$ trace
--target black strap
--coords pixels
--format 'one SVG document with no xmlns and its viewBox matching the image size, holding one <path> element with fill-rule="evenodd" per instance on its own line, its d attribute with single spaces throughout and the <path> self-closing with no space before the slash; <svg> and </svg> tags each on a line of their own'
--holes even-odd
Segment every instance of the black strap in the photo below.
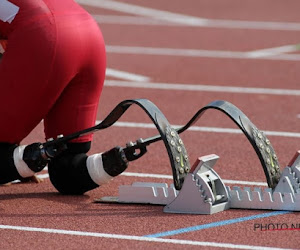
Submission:
<svg viewBox="0 0 300 250">
<path fill-rule="evenodd" d="M 175 130 L 172 128 L 165 117 L 157 107 L 151 101 L 144 99 L 138 99 L 134 100 L 126 100 L 118 104 L 108 116 L 99 124 L 95 126 L 61 138 L 43 144 L 49 158 L 56 153 L 51 151 L 51 148 L 55 149 L 60 145 L 85 134 L 94 132 L 111 126 L 119 119 L 132 104 L 136 104 L 142 108 L 148 115 L 156 126 L 160 134 L 152 137 L 129 144 L 124 150 L 130 158 L 135 149 L 145 149 L 146 146 L 159 140 L 163 140 L 168 151 L 173 173 L 175 187 L 180 190 L 186 175 L 190 168 L 186 151 L 181 139 L 178 134 L 182 133 L 195 123 L 209 109 L 215 109 L 221 111 L 233 120 L 246 136 L 253 147 L 259 158 L 263 168 L 269 187 L 275 188 L 280 178 L 280 169 L 278 160 L 274 150 L 270 142 L 266 137 L 249 119 L 244 113 L 231 103 L 224 101 L 214 101 L 199 110 L 186 125 Z M 130 160 L 136 159 L 146 152 L 143 150 L 141 154 L 137 155 Z"/>
</svg>

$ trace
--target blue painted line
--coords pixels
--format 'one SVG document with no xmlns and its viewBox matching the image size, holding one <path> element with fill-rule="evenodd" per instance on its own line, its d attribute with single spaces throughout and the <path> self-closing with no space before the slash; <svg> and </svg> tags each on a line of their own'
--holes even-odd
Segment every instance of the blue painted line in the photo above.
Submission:
<svg viewBox="0 0 300 250">
<path fill-rule="evenodd" d="M 215 222 L 207 224 L 199 225 L 191 227 L 183 228 L 164 232 L 148 235 L 142 236 L 144 237 L 155 238 L 169 236 L 196 231 L 211 228 L 223 226 L 242 222 L 252 220 L 280 215 L 290 213 L 290 211 L 273 211 L 275 212 L 264 213 L 250 216 L 237 218 L 233 219 Z"/>
</svg>

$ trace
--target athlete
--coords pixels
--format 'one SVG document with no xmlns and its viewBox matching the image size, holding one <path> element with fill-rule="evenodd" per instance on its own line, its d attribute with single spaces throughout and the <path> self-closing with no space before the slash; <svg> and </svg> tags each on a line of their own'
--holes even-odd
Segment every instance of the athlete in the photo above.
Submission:
<svg viewBox="0 0 300 250">
<path fill-rule="evenodd" d="M 0 128 L 0 185 L 17 179 L 30 178 L 43 169 L 47 164 L 51 182 L 59 192 L 66 194 L 80 194 L 95 188 L 121 173 L 127 168 L 128 163 L 121 148 L 117 147 L 106 152 L 87 156 L 87 153 L 91 147 L 92 135 L 85 135 L 68 143 L 62 152 L 49 161 L 40 157 L 41 142 L 28 145 L 20 145 L 21 141 L 43 120 L 44 124 L 45 139 L 55 138 L 61 134 L 66 135 L 82 130 L 95 125 L 96 115 L 100 96 L 104 82 L 106 63 L 105 47 L 102 35 L 97 24 L 87 12 L 72 0 L 0 0 L 0 51 L 3 55 L 0 62 L 0 115 L 1 119 Z"/>
</svg>

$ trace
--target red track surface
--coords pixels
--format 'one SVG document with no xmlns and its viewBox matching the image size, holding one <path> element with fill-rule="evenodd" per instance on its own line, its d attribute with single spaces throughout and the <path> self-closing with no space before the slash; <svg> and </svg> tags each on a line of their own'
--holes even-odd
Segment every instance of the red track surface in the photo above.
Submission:
<svg viewBox="0 0 300 250">
<path fill-rule="evenodd" d="M 118 186 L 136 181 L 172 182 L 168 179 L 161 179 L 119 176 L 108 184 L 81 196 L 63 196 L 57 193 L 47 178 L 40 184 L 15 184 L 0 187 L 0 249 L 115 249 L 197 249 L 202 246 L 193 246 L 191 242 L 211 242 L 206 249 L 218 247 L 229 248 L 247 248 L 252 246 L 286 248 L 300 248 L 300 231 L 266 231 L 254 230 L 254 224 L 299 224 L 299 213 L 293 213 L 205 229 L 161 238 L 190 241 L 157 242 L 134 238 L 121 239 L 119 235 L 134 236 L 142 236 L 172 230 L 265 213 L 270 211 L 246 210 L 234 209 L 212 215 L 180 215 L 163 213 L 161 206 L 110 204 L 93 204 L 94 199 L 104 196 L 117 196 Z M 168 83 L 266 88 L 275 89 L 299 89 L 300 61 L 169 56 L 108 53 L 108 67 L 149 77 L 151 83 Z M 178 125 L 186 123 L 198 109 L 214 100 L 221 99 L 234 103 L 262 130 L 300 133 L 300 121 L 299 96 L 238 93 L 209 92 L 176 90 L 164 90 L 105 86 L 100 103 L 98 119 L 102 119 L 123 99 L 146 98 L 154 102 L 163 112 L 171 123 Z M 183 49 L 211 50 L 245 52 L 299 43 L 300 38 L 299 31 L 239 29 L 179 26 L 126 25 L 105 23 L 101 25 L 107 45 Z M 299 12 L 300 2 L 295 0 L 249 0 L 244 1 L 236 0 L 218 1 L 214 0 L 166 1 L 138 1 L 133 0 L 125 2 L 154 9 L 194 16 L 198 18 L 279 22 L 300 22 Z M 214 153 L 221 157 L 215 169 L 223 179 L 261 182 L 265 181 L 263 173 L 258 160 L 247 140 L 240 134 L 196 132 L 187 131 L 182 136 L 192 161 L 199 156 Z M 157 133 L 155 129 L 113 127 L 95 134 L 93 147 L 90 153 L 102 152 L 116 145 L 124 145 L 127 141 L 151 136 Z M 146 155 L 129 166 L 128 172 L 171 175 L 167 154 L 161 142 L 150 146 Z M 283 168 L 299 148 L 299 137 L 269 136 Z M 229 119 L 213 110 L 202 117 L 196 126 L 227 128 L 236 128 Z M 132 108 L 120 120 L 138 123 L 150 123 L 149 119 L 138 108 Z M 124 16 L 129 14 L 83 5 L 91 14 Z M 23 144 L 43 140 L 42 125 L 40 125 L 24 140 Z M 109 75 L 106 80 L 117 80 Z"/>
</svg>

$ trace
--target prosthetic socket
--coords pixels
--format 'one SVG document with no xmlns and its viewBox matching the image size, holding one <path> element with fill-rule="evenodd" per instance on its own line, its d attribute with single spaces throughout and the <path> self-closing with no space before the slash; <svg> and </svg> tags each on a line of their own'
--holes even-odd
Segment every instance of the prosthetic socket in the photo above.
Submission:
<svg viewBox="0 0 300 250">
<path fill-rule="evenodd" d="M 34 172 L 38 172 L 44 169 L 44 168 L 48 163 L 50 160 L 46 153 L 42 143 L 34 143 L 25 147 L 23 155 L 23 159 L 24 161 L 30 169 Z"/>
</svg>

